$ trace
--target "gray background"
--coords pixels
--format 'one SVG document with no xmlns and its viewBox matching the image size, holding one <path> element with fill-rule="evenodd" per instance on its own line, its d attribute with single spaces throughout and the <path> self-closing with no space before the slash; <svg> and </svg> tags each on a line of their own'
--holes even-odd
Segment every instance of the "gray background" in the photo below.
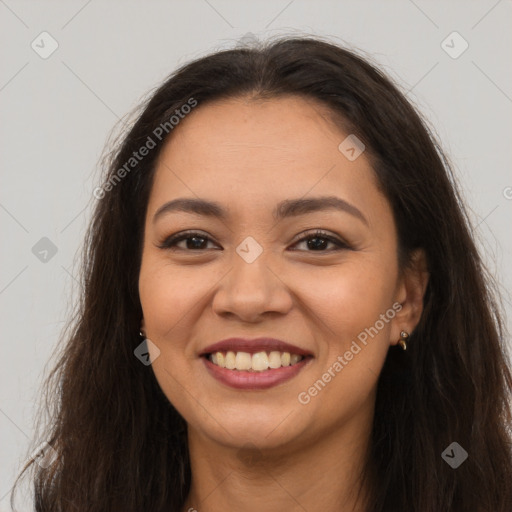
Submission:
<svg viewBox="0 0 512 512">
<path fill-rule="evenodd" d="M 2 263 L 0 267 L 0 297 L 2 336 L 2 351 L 0 379 L 0 512 L 10 510 L 7 496 L 20 465 L 27 459 L 41 380 L 50 367 L 48 362 L 78 290 L 75 261 L 94 200 L 92 193 L 98 179 L 97 164 L 106 140 L 117 121 L 132 109 L 177 66 L 214 50 L 233 46 L 251 33 L 260 38 L 278 35 L 308 33 L 331 37 L 333 41 L 366 52 L 400 84 L 408 95 L 430 121 L 454 163 L 484 257 L 501 286 L 509 319 L 512 274 L 509 265 L 512 248 L 510 225 L 512 202 L 511 150 L 512 132 L 511 1 L 437 2 L 427 1 L 333 1 L 277 0 L 257 2 L 226 0 L 165 1 L 109 1 L 27 2 L 0 0 L 0 54 L 1 156 L 0 223 L 2 231 Z M 455 30 L 469 43 L 469 48 L 456 59 L 449 56 L 440 44 Z M 31 46 L 31 42 L 48 52 L 51 40 L 40 41 L 45 30 L 60 46 L 45 60 Z M 56 254 L 40 252 L 48 248 L 42 238 L 47 237 L 57 248 Z M 452 38 L 447 43 L 459 52 L 462 42 Z M 23 510 L 31 509 L 28 500 Z"/>
</svg>

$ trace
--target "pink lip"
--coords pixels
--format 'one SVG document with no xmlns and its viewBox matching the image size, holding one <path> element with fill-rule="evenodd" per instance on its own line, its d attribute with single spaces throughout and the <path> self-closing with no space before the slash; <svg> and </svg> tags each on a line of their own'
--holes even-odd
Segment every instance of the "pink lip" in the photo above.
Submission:
<svg viewBox="0 0 512 512">
<path fill-rule="evenodd" d="M 287 352 L 304 356 L 312 356 L 311 352 L 300 348 L 278 339 L 263 337 L 253 339 L 241 338 L 231 338 L 219 341 L 203 349 L 199 355 L 203 356 L 214 352 L 241 351 L 252 354 L 263 351 L 269 352 L 272 351 Z"/>
<path fill-rule="evenodd" d="M 312 359 L 312 357 L 307 357 L 294 365 L 275 369 L 270 369 L 259 372 L 255 372 L 227 369 L 214 364 L 207 358 L 203 357 L 204 364 L 212 376 L 221 382 L 231 387 L 239 389 L 266 389 L 289 380 L 300 372 Z"/>
</svg>

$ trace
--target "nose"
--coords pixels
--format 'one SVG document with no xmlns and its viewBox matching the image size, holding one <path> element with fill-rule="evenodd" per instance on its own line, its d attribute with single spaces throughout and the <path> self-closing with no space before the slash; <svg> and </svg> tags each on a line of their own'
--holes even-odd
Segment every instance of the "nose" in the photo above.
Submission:
<svg viewBox="0 0 512 512">
<path fill-rule="evenodd" d="M 257 322 L 265 315 L 272 313 L 277 314 L 286 314 L 293 306 L 292 294 L 288 287 L 278 275 L 270 268 L 269 263 L 262 253 L 252 264 L 247 262 L 237 254 L 233 254 L 233 268 L 220 282 L 213 299 L 213 311 L 222 316 L 234 316 L 245 322 Z"/>
</svg>

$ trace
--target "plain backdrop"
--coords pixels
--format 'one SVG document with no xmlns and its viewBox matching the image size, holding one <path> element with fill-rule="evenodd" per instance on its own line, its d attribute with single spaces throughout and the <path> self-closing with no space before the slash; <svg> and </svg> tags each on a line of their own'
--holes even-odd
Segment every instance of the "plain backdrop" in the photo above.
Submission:
<svg viewBox="0 0 512 512">
<path fill-rule="evenodd" d="M 0 400 L 0 511 L 9 511 L 8 495 L 19 467 L 25 462 L 34 431 L 34 413 L 41 382 L 53 350 L 79 290 L 74 263 L 94 201 L 91 194 L 98 181 L 97 163 L 109 134 L 119 119 L 130 111 L 177 66 L 218 49 L 232 47 L 254 37 L 266 39 L 271 36 L 313 34 L 329 37 L 332 41 L 366 53 L 398 82 L 409 98 L 429 120 L 453 162 L 475 227 L 474 234 L 490 269 L 500 283 L 507 312 L 510 319 L 510 298 L 512 241 L 511 230 L 512 193 L 511 156 L 512 126 L 511 1 L 334 1 L 278 0 L 253 2 L 229 0 L 157 1 L 107 1 L 95 0 L 48 2 L 0 0 L 0 56 L 1 159 L 0 222 L 2 233 L 2 255 L 0 271 L 1 343 Z M 21 510 L 31 510 L 29 500 Z"/>
</svg>

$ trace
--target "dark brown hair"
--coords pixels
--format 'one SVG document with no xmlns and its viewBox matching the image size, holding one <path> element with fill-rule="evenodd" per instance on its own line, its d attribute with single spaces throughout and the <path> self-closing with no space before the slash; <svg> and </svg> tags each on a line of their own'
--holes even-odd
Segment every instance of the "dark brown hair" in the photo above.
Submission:
<svg viewBox="0 0 512 512">
<path fill-rule="evenodd" d="M 425 249 L 430 276 L 421 321 L 411 336 L 407 352 L 390 349 L 378 383 L 371 452 L 365 474 L 369 485 L 368 510 L 372 512 L 458 512 L 477 511 L 510 512 L 512 505 L 511 403 L 512 381 L 500 309 L 493 280 L 481 261 L 450 165 L 425 123 L 400 91 L 369 59 L 315 37 L 290 38 L 213 53 L 181 67 L 143 104 L 135 122 L 111 154 L 104 179 L 106 185 L 155 130 L 193 97 L 199 108 L 214 100 L 245 96 L 262 99 L 296 95 L 318 101 L 332 113 L 345 133 L 355 134 L 364 144 L 381 188 L 392 207 L 397 228 L 402 269 L 413 249 Z M 156 160 L 171 131 L 142 159 L 98 200 L 86 238 L 83 256 L 81 300 L 64 336 L 63 349 L 45 387 L 50 417 L 45 437 L 58 457 L 46 470 L 31 461 L 24 469 L 32 468 L 36 512 L 179 511 L 188 493 L 191 480 L 185 422 L 162 392 L 152 371 L 134 356 L 142 313 L 138 292 L 144 221 Z M 461 466 L 453 470 L 440 455 L 455 440 L 470 454 Z"/>
</svg>

